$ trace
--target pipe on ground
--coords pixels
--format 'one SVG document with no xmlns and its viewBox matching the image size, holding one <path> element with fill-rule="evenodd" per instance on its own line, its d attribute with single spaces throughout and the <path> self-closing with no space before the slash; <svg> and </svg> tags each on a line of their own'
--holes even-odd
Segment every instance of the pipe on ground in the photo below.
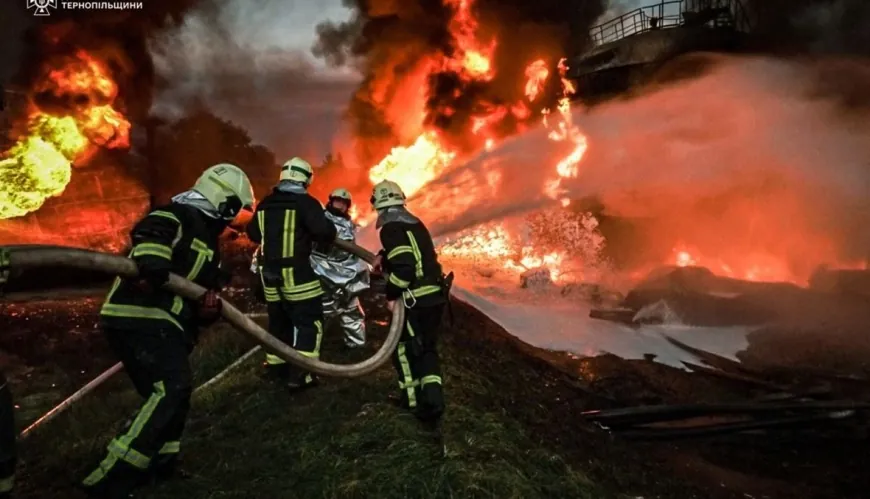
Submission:
<svg viewBox="0 0 870 499">
<path fill-rule="evenodd" d="M 239 331 L 253 339 L 267 351 L 299 367 L 324 376 L 348 378 L 360 377 L 375 371 L 388 360 L 398 344 L 405 318 L 405 309 L 402 305 L 394 307 L 389 332 L 382 346 L 373 356 L 362 362 L 346 365 L 329 363 L 303 356 L 269 333 L 227 301 L 223 299 L 222 316 Z M 0 246 L 0 283 L 3 277 L 3 266 L 8 266 L 9 278 L 14 278 L 15 271 L 43 267 L 65 267 L 104 273 L 128 278 L 137 276 L 138 271 L 134 262 L 129 258 L 81 249 L 59 246 L 30 245 Z M 172 273 L 165 287 L 186 299 L 197 300 L 205 293 L 207 289 Z M 358 256 L 370 264 L 374 263 L 375 255 L 355 244 L 346 241 L 336 240 L 335 244 L 342 249 Z"/>
</svg>

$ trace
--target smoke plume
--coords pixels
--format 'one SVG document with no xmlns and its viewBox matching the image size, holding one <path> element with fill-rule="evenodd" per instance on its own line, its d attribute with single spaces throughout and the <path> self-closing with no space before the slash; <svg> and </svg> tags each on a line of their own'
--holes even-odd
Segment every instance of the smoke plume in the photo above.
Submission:
<svg viewBox="0 0 870 499">
<path fill-rule="evenodd" d="M 755 24 L 755 32 L 767 45 L 784 50 L 822 54 L 857 55 L 870 55 L 870 3 L 863 0 L 752 0 L 745 2 Z"/>
<path fill-rule="evenodd" d="M 30 88 L 47 64 L 53 59 L 66 57 L 78 50 L 83 49 L 108 64 L 120 88 L 119 100 L 123 103 L 122 111 L 136 120 L 144 118 L 148 113 L 151 103 L 154 84 L 154 70 L 147 48 L 147 39 L 156 32 L 180 21 L 197 0 L 154 0 L 147 2 L 146 9 L 119 11 L 94 11 L 58 9 L 49 16 L 32 22 L 31 26 L 20 34 L 23 50 L 17 58 L 21 64 L 14 72 L 13 83 L 23 88 Z M 11 2 L 5 2 L 3 9 L 19 8 L 26 11 L 23 1 L 20 5 L 10 6 Z"/>
<path fill-rule="evenodd" d="M 643 0 L 611 0 L 608 4 L 605 12 L 598 19 L 595 24 L 603 23 L 618 17 L 640 7 L 650 4 L 651 3 Z"/>
<path fill-rule="evenodd" d="M 558 58 L 581 49 L 587 36 L 588 28 L 605 10 L 601 0 L 546 0 L 531 2 L 520 0 L 411 0 L 399 2 L 390 0 L 350 1 L 345 3 L 355 9 L 354 17 L 344 24 L 324 23 L 318 27 L 319 41 L 312 51 L 331 65 L 349 65 L 360 69 L 365 78 L 349 105 L 348 116 L 355 139 L 355 160 L 366 167 L 376 163 L 395 145 L 413 140 L 425 128 L 436 128 L 455 151 L 473 148 L 467 141 L 474 116 L 500 105 L 508 105 L 522 99 L 525 66 L 537 58 L 546 58 L 554 63 Z M 494 78 L 475 78 L 463 73 L 462 65 L 450 65 L 443 62 L 459 56 L 469 37 L 481 45 L 496 43 L 491 62 Z M 502 136 L 517 130 L 517 117 L 508 114 L 497 128 Z M 476 26 L 462 25 L 463 10 L 469 8 Z"/>
<path fill-rule="evenodd" d="M 248 129 L 254 139 L 269 146 L 282 157 L 297 155 L 306 157 L 315 165 L 332 147 L 331 140 L 340 124 L 341 112 L 356 83 L 356 76 L 350 71 L 325 71 L 307 52 L 314 35 L 314 24 L 328 16 L 346 13 L 340 6 L 329 6 L 329 2 L 315 3 L 296 1 L 266 0 L 250 1 L 212 0 L 201 4 L 187 15 L 181 24 L 152 38 L 149 47 L 161 79 L 153 112 L 162 118 L 174 120 L 193 109 L 205 108 Z"/>
</svg>

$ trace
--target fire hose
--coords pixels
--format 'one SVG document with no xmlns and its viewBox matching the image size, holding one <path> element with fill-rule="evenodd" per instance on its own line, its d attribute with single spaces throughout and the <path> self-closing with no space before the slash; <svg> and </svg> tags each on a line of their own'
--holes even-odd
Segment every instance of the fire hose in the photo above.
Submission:
<svg viewBox="0 0 870 499">
<path fill-rule="evenodd" d="M 389 332 L 383 344 L 377 352 L 369 358 L 359 363 L 345 365 L 329 363 L 303 356 L 262 328 L 255 322 L 224 299 L 220 314 L 240 332 L 248 336 L 258 343 L 267 351 L 290 363 L 317 374 L 334 377 L 351 378 L 361 377 L 376 370 L 388 360 L 398 344 L 405 318 L 405 308 L 400 306 L 394 307 Z M 0 284 L 13 277 L 13 273 L 22 270 L 44 267 L 65 267 L 104 273 L 128 278 L 135 277 L 138 273 L 135 263 L 129 258 L 71 247 L 34 245 L 0 246 Z M 170 274 L 169 280 L 164 286 L 169 290 L 187 299 L 197 300 L 205 293 L 206 289 L 175 274 Z M 335 240 L 336 246 L 361 258 L 370 264 L 375 262 L 375 254 L 347 241 Z"/>
</svg>

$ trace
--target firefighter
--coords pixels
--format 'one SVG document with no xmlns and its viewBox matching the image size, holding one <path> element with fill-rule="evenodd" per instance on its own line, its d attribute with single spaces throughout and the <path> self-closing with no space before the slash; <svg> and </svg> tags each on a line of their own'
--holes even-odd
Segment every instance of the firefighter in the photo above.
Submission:
<svg viewBox="0 0 870 499">
<path fill-rule="evenodd" d="M 312 358 L 319 358 L 323 329 L 323 312 L 321 283 L 311 266 L 310 257 L 313 244 L 318 243 L 328 246 L 336 238 L 336 227 L 326 218 L 322 205 L 306 191 L 314 178 L 311 164 L 295 156 L 282 166 L 279 183 L 259 204 L 247 231 L 249 238 L 261 246 L 258 258 L 259 271 L 267 306 L 270 332 L 303 355 Z M 287 363 L 279 357 L 266 353 L 267 372 L 287 385 L 292 392 L 317 385 L 317 379 L 313 374 Z"/>
<path fill-rule="evenodd" d="M 216 293 L 227 280 L 220 267 L 219 236 L 243 209 L 251 209 L 254 202 L 253 190 L 246 174 L 239 167 L 229 164 L 219 164 L 206 169 L 190 190 L 175 196 L 170 204 L 152 211 L 136 224 L 131 233 L 133 248 L 129 256 L 138 264 L 139 276 L 134 279 L 116 279 L 101 310 L 101 322 L 111 347 L 120 358 L 137 391 L 147 400 L 121 433 L 109 443 L 106 457 L 81 484 L 90 497 L 127 497 L 132 489 L 149 481 L 169 479 L 175 471 L 192 391 L 192 376 L 188 358 L 197 340 L 199 328 L 210 324 L 219 318 L 222 303 Z M 187 300 L 162 288 L 172 272 L 209 289 L 199 301 Z"/>
<path fill-rule="evenodd" d="M 11 393 L 4 372 L 0 369 L 0 499 L 4 499 L 10 497 L 14 484 L 16 461 L 16 431 L 14 415 L 14 406 Z"/>
<path fill-rule="evenodd" d="M 329 251 L 322 251 L 319 244 L 311 255 L 311 264 L 315 272 L 319 276 L 325 292 L 323 299 L 324 314 L 327 322 L 333 319 L 337 319 L 344 334 L 345 345 L 349 348 L 359 348 L 365 344 L 365 316 L 359 300 L 359 295 L 370 287 L 368 265 L 358 257 L 336 248 Z M 325 214 L 327 219 L 336 226 L 339 239 L 354 242 L 357 227 L 351 219 L 349 212 L 352 200 L 348 189 L 339 188 L 330 193 Z"/>
<path fill-rule="evenodd" d="M 386 285 L 386 296 L 390 311 L 396 306 L 406 306 L 406 322 L 393 360 L 399 379 L 399 404 L 413 412 L 419 420 L 436 430 L 444 409 L 441 371 L 437 347 L 438 332 L 449 293 L 449 280 L 443 275 L 431 235 L 425 225 L 406 209 L 406 198 L 400 187 L 392 181 L 385 180 L 375 185 L 370 201 L 378 215 L 376 227 L 380 230 L 380 238 L 383 248 L 376 259 L 375 270 L 390 273 Z"/>
</svg>

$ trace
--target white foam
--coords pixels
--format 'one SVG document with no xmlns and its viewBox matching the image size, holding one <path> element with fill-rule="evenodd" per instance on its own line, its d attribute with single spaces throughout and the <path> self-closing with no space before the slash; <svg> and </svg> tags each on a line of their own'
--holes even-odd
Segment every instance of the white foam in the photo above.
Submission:
<svg viewBox="0 0 870 499">
<path fill-rule="evenodd" d="M 701 363 L 697 356 L 677 347 L 666 339 L 670 337 L 692 347 L 740 362 L 736 355 L 748 346 L 747 336 L 751 329 L 744 327 L 692 327 L 675 324 L 633 327 L 613 322 L 589 318 L 591 306 L 586 303 L 548 294 L 536 295 L 534 291 L 518 288 L 510 291 L 502 287 L 468 289 L 461 284 L 462 275 L 453 289 L 453 297 L 479 310 L 513 336 L 532 346 L 555 351 L 563 351 L 581 358 L 609 353 L 624 359 L 642 359 L 649 355 L 655 355 L 654 361 L 678 368 L 685 368 L 683 362 Z"/>
</svg>

